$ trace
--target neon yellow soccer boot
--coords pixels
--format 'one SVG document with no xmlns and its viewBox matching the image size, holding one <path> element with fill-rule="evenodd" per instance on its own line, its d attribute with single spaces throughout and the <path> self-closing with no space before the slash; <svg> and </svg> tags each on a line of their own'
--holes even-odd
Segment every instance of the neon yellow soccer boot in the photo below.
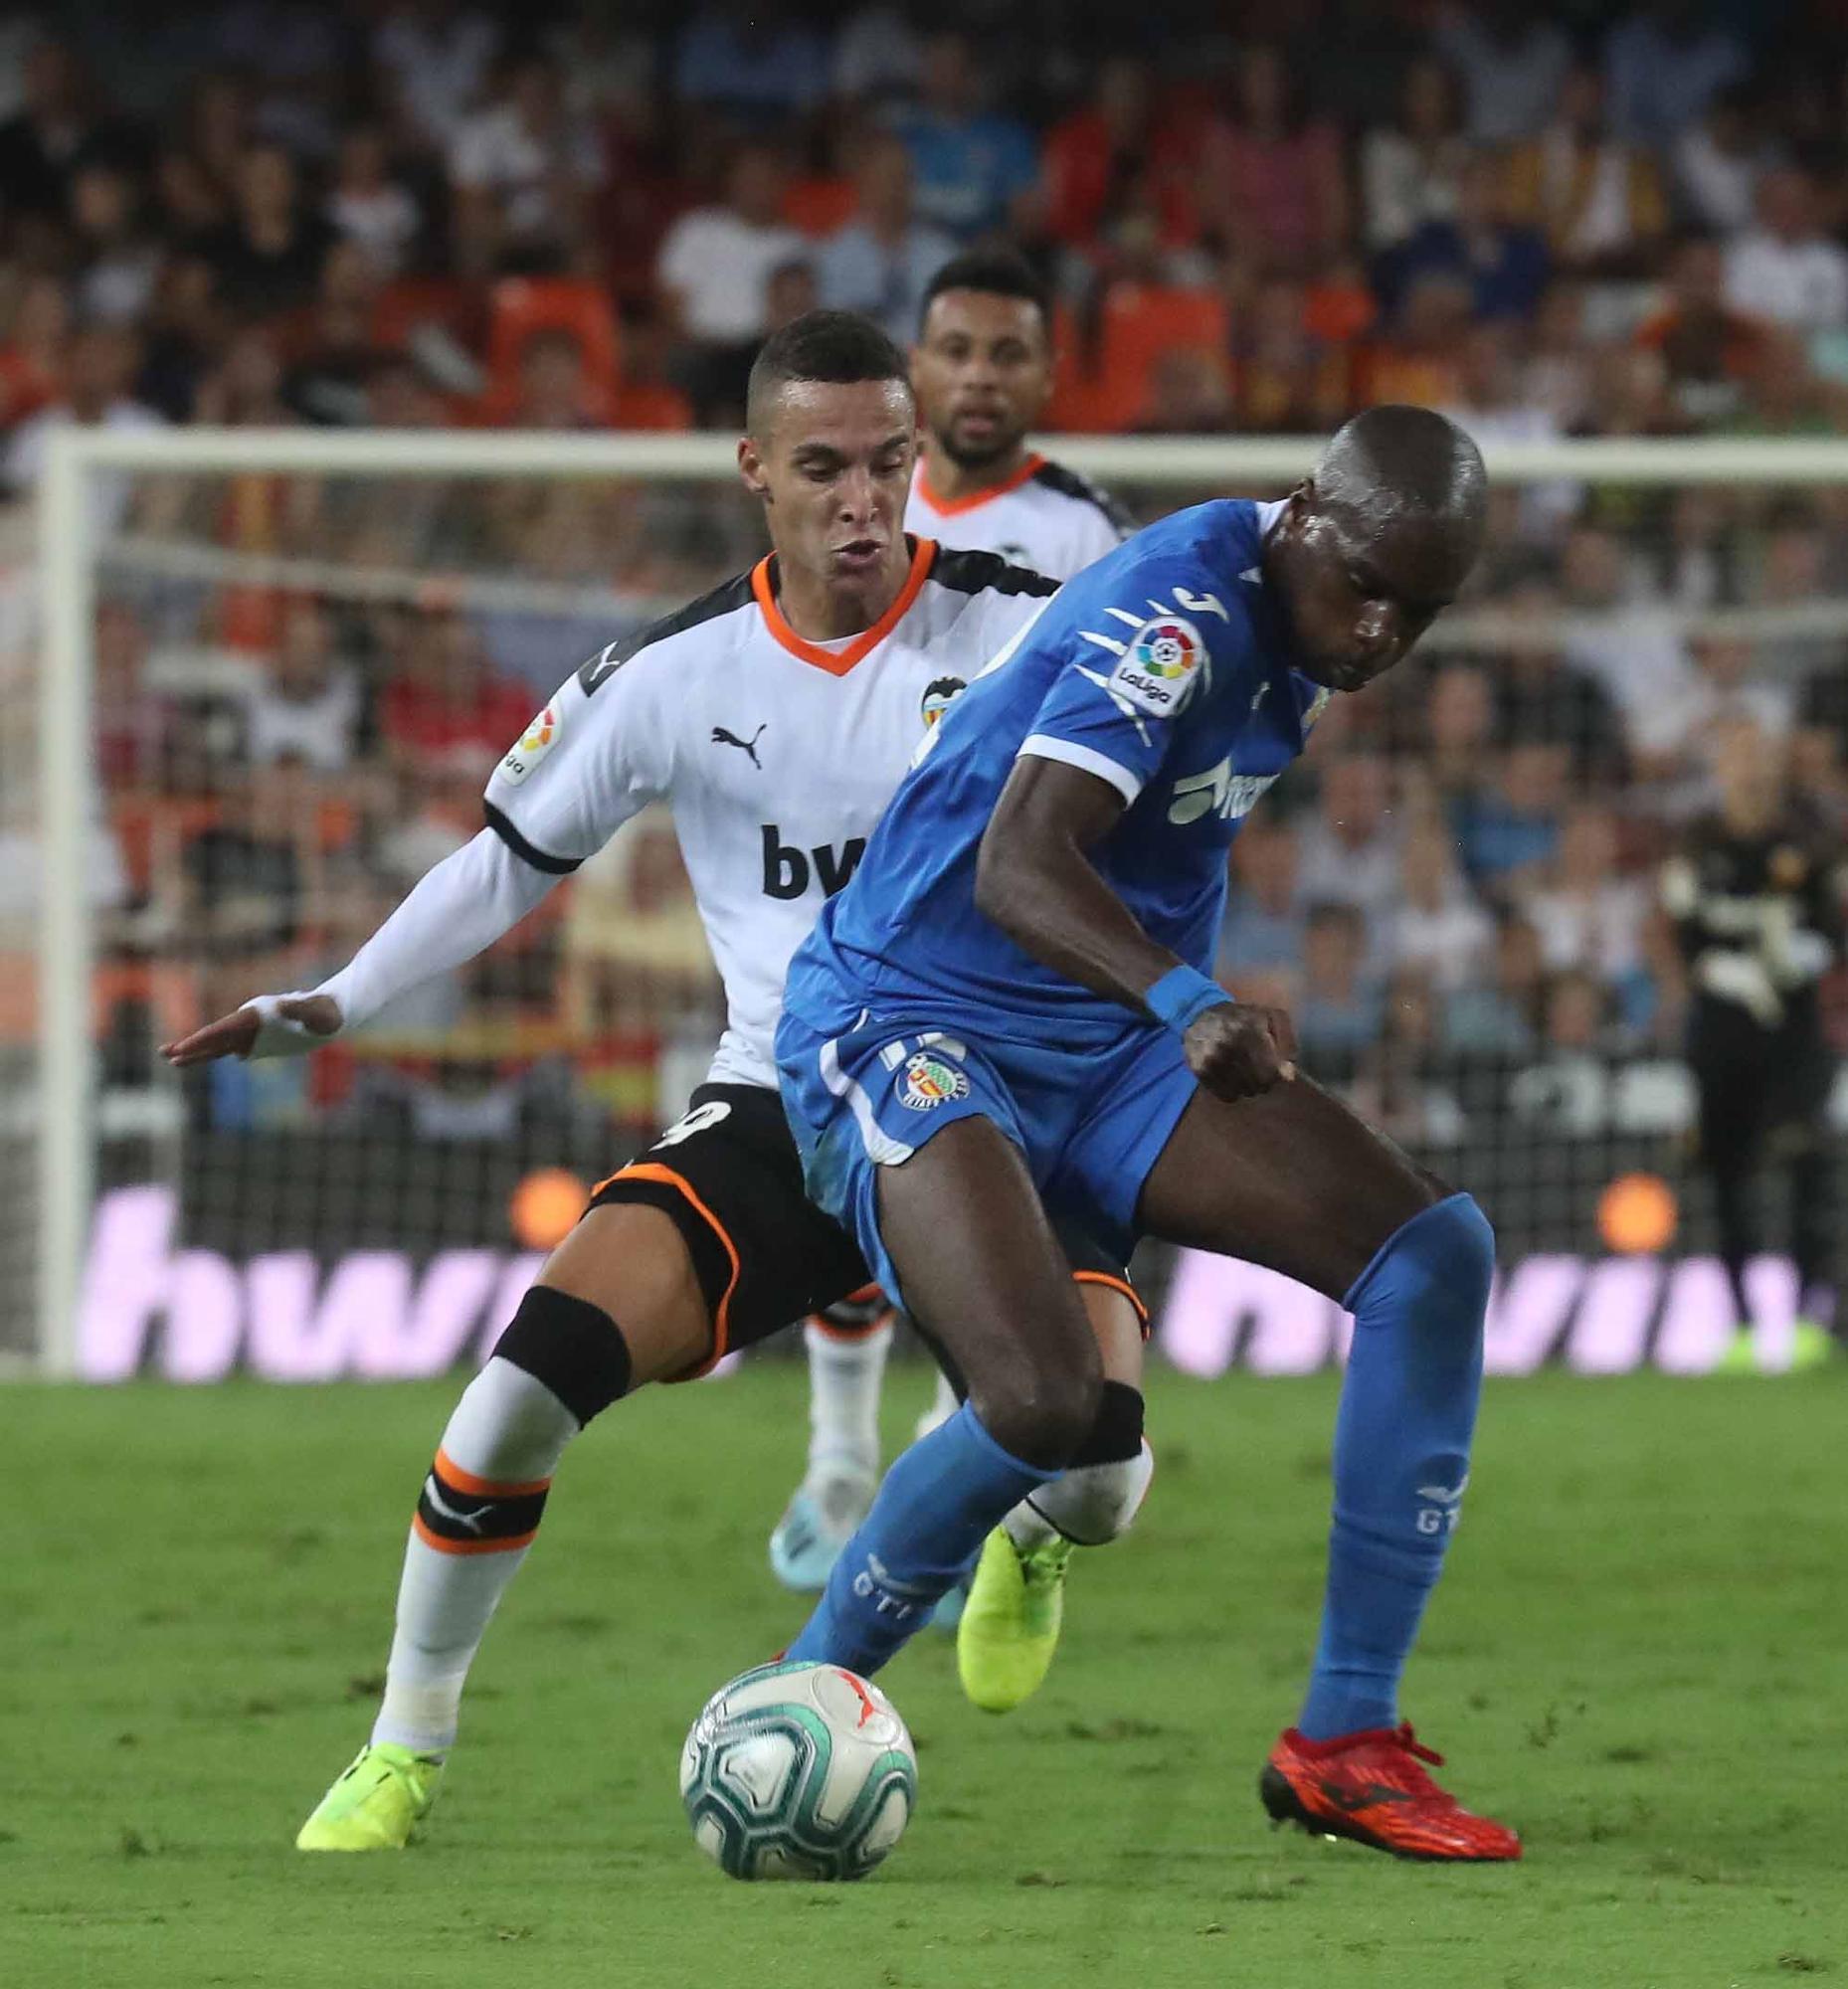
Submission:
<svg viewBox="0 0 1848 1989">
<path fill-rule="evenodd" d="M 403 1848 L 432 1805 L 443 1770 L 443 1760 L 393 1743 L 367 1744 L 329 1790 L 296 1835 L 297 1850 L 351 1852 Z"/>
<path fill-rule="evenodd" d="M 958 1631 L 958 1670 L 966 1697 L 979 1708 L 998 1713 L 1014 1710 L 1036 1692 L 1047 1675 L 1060 1633 L 1065 1577 L 1073 1543 L 1057 1536 L 1024 1550 L 1017 1546 L 1003 1526 L 990 1534 L 978 1563 Z"/>
</svg>

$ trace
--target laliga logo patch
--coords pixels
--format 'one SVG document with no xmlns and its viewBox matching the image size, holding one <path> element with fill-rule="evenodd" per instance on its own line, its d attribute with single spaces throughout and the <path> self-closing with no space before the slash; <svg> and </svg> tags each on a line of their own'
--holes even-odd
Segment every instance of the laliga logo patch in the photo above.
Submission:
<svg viewBox="0 0 1848 1989">
<path fill-rule="evenodd" d="M 965 1072 L 930 1052 L 922 1051 L 911 1055 L 898 1077 L 899 1101 L 909 1109 L 929 1112 L 944 1103 L 957 1101 L 969 1096 L 970 1084 Z"/>
<path fill-rule="evenodd" d="M 508 784 L 517 785 L 524 781 L 541 758 L 552 748 L 562 731 L 562 720 L 554 706 L 548 704 L 533 719 L 524 733 L 500 764 L 500 772 Z"/>
<path fill-rule="evenodd" d="M 1205 654 L 1205 644 L 1194 625 L 1181 617 L 1164 615 L 1146 622 L 1137 631 L 1108 680 L 1110 690 L 1136 708 L 1152 716 L 1170 717 L 1180 710 Z"/>
</svg>

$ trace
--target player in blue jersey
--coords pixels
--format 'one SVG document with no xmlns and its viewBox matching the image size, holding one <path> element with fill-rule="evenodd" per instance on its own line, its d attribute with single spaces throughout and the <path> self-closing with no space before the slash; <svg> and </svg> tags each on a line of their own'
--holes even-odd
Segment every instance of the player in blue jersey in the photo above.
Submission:
<svg viewBox="0 0 1848 1989">
<path fill-rule="evenodd" d="M 1223 905 L 1227 847 L 1254 801 L 1293 758 L 1332 691 L 1357 691 L 1399 660 L 1469 576 L 1485 534 L 1486 482 L 1478 451 L 1453 424 L 1422 408 L 1380 407 L 1341 429 L 1311 478 L 1282 504 L 1212 501 L 1153 525 L 1068 584 L 975 680 L 933 734 L 870 841 L 858 872 L 794 958 L 777 1044 L 781 1083 L 813 1196 L 854 1231 L 871 1266 L 968 1382 L 965 1407 L 896 1462 L 791 1655 L 874 1670 L 912 1633 L 1002 1516 L 1063 1465 L 1092 1423 L 1101 1382 L 1098 1358 L 1047 1216 L 1073 1216 L 1125 1247 L 1141 1233 L 1265 1264 L 1345 1303 L 1357 1321 L 1334 1446 L 1334 1510 L 1325 1615 L 1306 1704 L 1267 1761 L 1261 1790 L 1270 1814 L 1415 1858 L 1518 1858 L 1516 1834 L 1466 1811 L 1432 1782 L 1396 1689 L 1467 1483 L 1494 1236 L 1473 1199 L 1447 1190 L 1299 1070 L 1287 1014 L 1234 1001 L 1206 977 Z"/>
</svg>

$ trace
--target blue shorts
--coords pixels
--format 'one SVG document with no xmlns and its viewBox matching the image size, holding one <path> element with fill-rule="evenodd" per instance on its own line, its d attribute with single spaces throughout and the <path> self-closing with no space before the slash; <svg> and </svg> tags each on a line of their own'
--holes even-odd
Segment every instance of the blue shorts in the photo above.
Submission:
<svg viewBox="0 0 1848 1989">
<path fill-rule="evenodd" d="M 1059 1047 L 973 1037 L 965 1021 L 948 1026 L 943 1015 L 862 1012 L 844 1033 L 826 1034 L 787 1008 L 776 1038 L 781 1089 L 811 1197 L 855 1237 L 877 1281 L 893 1294 L 902 1287 L 879 1233 L 875 1193 L 876 1168 L 901 1164 L 945 1126 L 975 1116 L 986 1117 L 1019 1148 L 1050 1216 L 1079 1228 L 1126 1261 L 1136 1239 L 1136 1212 L 1142 1186 L 1198 1088 L 1178 1037 L 1161 1026 L 1131 1021 L 1106 1043 Z"/>
</svg>

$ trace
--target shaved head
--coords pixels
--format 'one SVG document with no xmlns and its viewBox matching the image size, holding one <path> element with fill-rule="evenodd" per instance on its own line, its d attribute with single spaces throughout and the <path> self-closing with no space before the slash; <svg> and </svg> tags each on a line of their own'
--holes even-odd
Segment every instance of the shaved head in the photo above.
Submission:
<svg viewBox="0 0 1848 1989">
<path fill-rule="evenodd" d="M 1379 530 L 1413 517 L 1443 525 L 1468 543 L 1472 561 L 1481 544 L 1487 516 L 1487 477 L 1481 454 L 1473 441 L 1454 423 L 1435 411 L 1411 405 L 1386 404 L 1368 409 L 1345 424 L 1331 440 L 1314 472 L 1313 485 L 1324 504 L 1341 509 L 1365 528 Z"/>
<path fill-rule="evenodd" d="M 1300 670 L 1333 689 L 1356 691 L 1398 661 L 1464 585 L 1481 551 L 1487 522 L 1487 476 L 1477 446 L 1452 421 L 1424 407 L 1388 404 L 1366 410 L 1336 432 L 1311 477 L 1297 489 L 1265 546 L 1264 569 L 1288 611 Z"/>
</svg>

